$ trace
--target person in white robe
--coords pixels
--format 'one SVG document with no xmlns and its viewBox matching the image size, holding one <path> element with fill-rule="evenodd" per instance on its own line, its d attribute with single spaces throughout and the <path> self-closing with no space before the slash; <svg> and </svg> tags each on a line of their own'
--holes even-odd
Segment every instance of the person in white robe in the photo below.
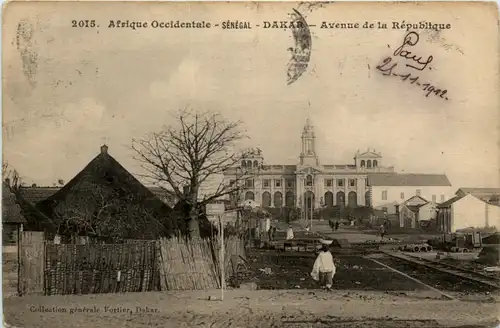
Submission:
<svg viewBox="0 0 500 328">
<path fill-rule="evenodd" d="M 294 238 L 294 233 L 292 227 L 293 226 L 289 226 L 287 230 L 286 236 L 286 240 L 290 240 Z"/>
<path fill-rule="evenodd" d="M 313 266 L 313 269 L 311 273 L 311 277 L 315 280 L 320 282 L 321 288 L 325 288 L 331 290 L 333 283 L 333 279 L 336 272 L 336 266 L 335 268 L 333 257 L 331 253 L 327 244 L 323 244 Z"/>
</svg>

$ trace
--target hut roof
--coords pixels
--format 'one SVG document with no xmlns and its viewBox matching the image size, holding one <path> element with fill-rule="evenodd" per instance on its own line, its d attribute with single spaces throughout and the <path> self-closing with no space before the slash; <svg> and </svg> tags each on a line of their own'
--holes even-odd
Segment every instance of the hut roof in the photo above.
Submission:
<svg viewBox="0 0 500 328">
<path fill-rule="evenodd" d="M 34 205 L 50 197 L 60 190 L 63 187 L 57 186 L 56 187 L 50 186 L 21 186 L 19 189 L 19 195 L 27 202 Z M 176 202 L 176 200 L 172 193 L 160 187 L 153 186 L 147 188 L 160 199 L 168 205 L 172 207 Z"/>
<path fill-rule="evenodd" d="M 26 201 L 31 204 L 35 204 L 48 198 L 53 195 L 58 191 L 59 191 L 61 187 L 39 187 L 35 186 L 33 187 L 29 187 L 21 186 L 19 189 L 19 195 Z"/>
<path fill-rule="evenodd" d="M 371 186 L 451 186 L 450 182 L 446 175 L 442 174 L 418 174 L 408 173 L 404 174 L 400 173 L 375 173 L 368 175 L 368 181 Z"/>
<path fill-rule="evenodd" d="M 133 210 L 136 219 L 155 218 L 162 224 L 165 229 L 164 233 L 170 233 L 172 229 L 176 228 L 175 215 L 172 209 L 141 183 L 109 154 L 107 145 L 103 145 L 99 154 L 80 172 L 63 187 L 51 196 L 37 204 L 37 207 L 54 220 L 60 220 L 55 212 L 64 208 L 81 208 L 89 205 L 95 211 L 99 204 L 100 198 L 109 197 L 120 210 L 115 215 L 127 216 L 130 221 L 136 220 L 130 215 Z M 144 227 L 150 232 L 144 231 L 144 234 L 161 234 L 161 227 L 156 227 L 152 224 L 143 223 Z M 139 237 L 146 238 L 144 235 Z"/>
<path fill-rule="evenodd" d="M 23 215 L 22 215 L 20 206 L 17 203 L 15 194 L 11 191 L 8 185 L 4 181 L 2 191 L 2 222 L 5 224 L 23 224 L 27 222 Z"/>
</svg>

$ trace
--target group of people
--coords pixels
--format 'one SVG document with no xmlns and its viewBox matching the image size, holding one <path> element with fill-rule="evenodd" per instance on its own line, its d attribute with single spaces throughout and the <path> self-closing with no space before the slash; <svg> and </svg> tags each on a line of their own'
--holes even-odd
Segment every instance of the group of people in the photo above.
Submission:
<svg viewBox="0 0 500 328">
<path fill-rule="evenodd" d="M 336 222 L 329 221 L 329 224 L 332 229 L 332 230 L 337 231 L 339 227 L 340 224 L 339 221 L 334 221 Z"/>
<path fill-rule="evenodd" d="M 268 237 L 270 242 L 275 240 L 276 233 L 277 229 L 276 227 L 270 227 L 267 232 L 268 233 Z M 286 239 L 289 240 L 293 239 L 294 238 L 294 234 L 292 226 L 290 225 L 287 230 L 286 233 Z"/>
<path fill-rule="evenodd" d="M 277 227 L 270 227 L 268 231 L 268 233 L 269 241 L 273 241 L 275 237 L 277 229 L 275 228 Z"/>
</svg>

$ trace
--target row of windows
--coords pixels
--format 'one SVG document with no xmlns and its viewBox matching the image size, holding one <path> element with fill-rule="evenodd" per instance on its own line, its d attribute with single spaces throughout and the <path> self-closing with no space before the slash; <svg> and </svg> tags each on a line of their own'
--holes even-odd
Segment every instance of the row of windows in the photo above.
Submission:
<svg viewBox="0 0 500 328">
<path fill-rule="evenodd" d="M 263 186 L 263 188 L 269 188 L 271 184 L 272 179 L 264 179 L 262 180 Z M 274 179 L 274 186 L 277 188 L 281 188 L 282 186 L 282 179 Z M 292 188 L 293 186 L 293 180 L 289 179 L 286 180 L 286 185 L 288 188 Z"/>
<path fill-rule="evenodd" d="M 259 166 L 259 162 L 256 160 L 253 161 L 253 162 L 250 160 L 242 160 L 241 165 L 242 167 L 247 168 L 258 168 Z"/>
<path fill-rule="evenodd" d="M 254 179 L 247 179 L 245 182 L 245 188 L 254 188 Z M 270 188 L 272 179 L 263 179 L 262 184 L 263 188 Z M 282 188 L 282 179 L 274 179 L 274 187 L 278 188 Z M 356 187 L 357 183 L 357 179 L 347 179 L 348 185 L 351 187 Z M 333 187 L 334 179 L 325 179 L 325 187 Z M 313 186 L 313 182 L 312 177 L 308 175 L 305 182 L 306 186 Z M 286 179 L 286 188 L 292 188 L 294 184 L 294 180 L 290 179 Z M 337 179 L 337 187 L 344 187 L 345 179 Z M 231 184 L 233 184 L 235 180 L 231 180 Z M 367 184 L 368 186 L 368 181 Z"/>
<path fill-rule="evenodd" d="M 347 206 L 352 207 L 358 207 L 358 196 L 356 192 L 352 191 L 347 194 L 341 191 L 337 192 L 335 196 L 332 192 L 327 191 L 322 198 L 320 206 L 333 207 L 334 205 L 334 198 L 336 198 L 335 205 L 343 207 Z M 295 193 L 288 191 L 284 196 L 280 191 L 276 191 L 272 198 L 270 192 L 266 191 L 262 193 L 261 200 L 262 207 L 271 207 L 271 203 L 276 207 L 282 207 L 284 199 L 286 207 L 292 207 L 296 205 Z M 303 198 L 299 198 L 300 204 L 296 204 L 306 209 L 310 209 L 316 207 L 315 200 L 316 196 L 311 191 L 305 193 Z M 246 191 L 244 195 L 244 200 L 255 200 L 255 193 L 251 191 Z M 369 206 L 371 203 L 370 195 L 367 191 L 365 194 L 365 205 Z M 234 201 L 237 199 L 237 193 L 230 195 Z"/>
<path fill-rule="evenodd" d="M 245 168 L 258 168 L 259 166 L 259 162 L 256 160 L 253 161 L 249 160 L 242 160 L 241 162 L 241 166 Z M 378 167 L 378 163 L 377 160 L 370 160 L 364 161 L 366 160 L 361 160 L 360 165 L 362 167 L 372 168 Z"/>
<path fill-rule="evenodd" d="M 357 183 L 357 179 L 347 179 L 349 187 L 356 187 Z M 334 184 L 334 179 L 325 179 L 325 187 L 332 187 Z M 337 179 L 337 186 L 340 187 L 344 187 L 345 180 L 343 179 Z M 366 180 L 366 186 L 368 186 L 368 180 Z"/>
<path fill-rule="evenodd" d="M 360 165 L 361 167 L 365 167 L 370 168 L 374 167 L 374 168 L 378 166 L 378 164 L 377 160 L 373 160 L 373 163 L 371 160 L 367 160 L 365 163 L 365 160 L 361 160 Z"/>
<path fill-rule="evenodd" d="M 388 198 L 388 192 L 386 191 L 382 191 L 381 196 L 382 200 L 387 200 Z M 406 199 L 404 191 L 400 193 L 400 198 L 401 200 L 405 200 Z M 415 194 L 417 196 L 421 196 L 421 189 L 416 189 Z M 437 197 L 436 195 L 432 195 L 432 202 L 436 202 L 437 201 Z M 440 201 L 443 202 L 445 201 L 445 195 L 440 195 Z"/>
</svg>

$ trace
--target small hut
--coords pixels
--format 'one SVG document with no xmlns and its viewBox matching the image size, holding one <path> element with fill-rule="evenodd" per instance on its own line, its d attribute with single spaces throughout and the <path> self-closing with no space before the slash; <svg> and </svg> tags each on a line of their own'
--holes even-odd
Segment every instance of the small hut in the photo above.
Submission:
<svg viewBox="0 0 500 328">
<path fill-rule="evenodd" d="M 21 237 L 21 233 L 23 228 L 23 224 L 26 224 L 26 220 L 22 214 L 20 206 L 17 203 L 15 194 L 11 190 L 9 186 L 4 181 L 2 192 L 2 224 L 3 242 L 3 246 L 18 246 Z"/>
<path fill-rule="evenodd" d="M 126 239 L 155 239 L 159 237 L 171 235 L 177 227 L 177 221 L 173 210 L 141 183 L 108 153 L 108 147 L 103 145 L 99 154 L 80 172 L 56 193 L 45 200 L 37 204 L 38 208 L 53 221 L 52 233 L 61 235 L 64 243 L 74 239 L 78 236 L 86 236 L 102 242 L 114 242 Z"/>
</svg>

